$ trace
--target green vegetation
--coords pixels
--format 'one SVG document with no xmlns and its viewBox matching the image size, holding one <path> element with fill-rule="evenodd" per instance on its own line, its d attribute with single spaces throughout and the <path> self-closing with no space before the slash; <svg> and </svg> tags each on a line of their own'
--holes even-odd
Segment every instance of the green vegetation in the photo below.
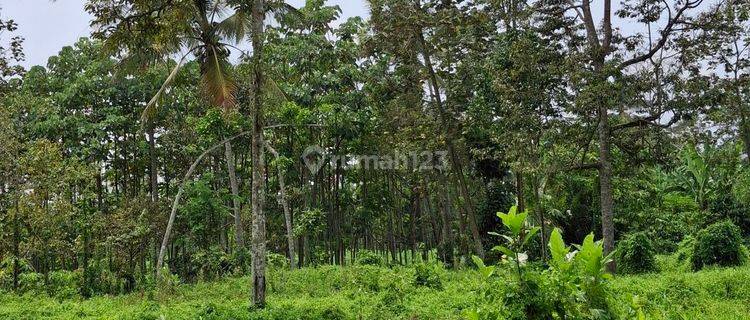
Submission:
<svg viewBox="0 0 750 320">
<path fill-rule="evenodd" d="M 44 66 L 24 67 L 24 26 L 0 15 L 0 319 L 603 319 L 750 319 L 750 270 L 747 265 L 750 230 L 750 1 L 653 0 L 566 0 L 366 0 L 369 16 L 341 19 L 344 9 L 326 0 L 308 0 L 297 8 L 282 0 L 80 0 L 91 17 L 92 33 L 59 50 Z"/>
<path fill-rule="evenodd" d="M 698 270 L 710 265 L 725 266 L 734 266 L 741 265 L 747 258 L 739 228 L 729 221 L 726 221 L 713 224 L 700 231 L 696 237 L 693 251 L 691 258 L 693 269 Z"/>
<path fill-rule="evenodd" d="M 504 281 L 516 277 L 500 269 L 502 275 L 490 283 L 478 271 L 439 271 L 437 275 L 443 284 L 441 289 L 415 285 L 415 268 L 390 268 L 363 266 L 340 267 L 323 266 L 292 271 L 273 270 L 269 274 L 269 292 L 267 309 L 250 311 L 247 290 L 248 277 L 228 278 L 221 281 L 177 286 L 165 291 L 143 291 L 115 297 L 103 296 L 84 299 L 77 297 L 51 297 L 43 293 L 30 292 L 24 295 L 0 294 L 0 319 L 159 319 L 162 315 L 167 319 L 306 319 L 314 320 L 351 319 L 468 319 L 467 312 L 474 310 L 485 312 L 489 310 L 510 314 L 518 311 L 518 305 L 529 302 L 535 297 L 514 295 L 506 301 L 491 301 L 477 294 L 491 286 L 497 295 L 513 293 L 513 284 Z M 745 301 L 750 300 L 750 290 L 743 284 L 750 280 L 750 268 L 743 267 L 735 269 L 710 269 L 694 273 L 668 272 L 638 276 L 622 276 L 606 281 L 607 305 L 615 317 L 633 319 L 640 311 L 649 319 L 743 319 L 748 313 Z M 555 292 L 543 288 L 542 294 Z"/>
<path fill-rule="evenodd" d="M 639 232 L 630 235 L 619 243 L 616 253 L 616 261 L 619 272 L 626 274 L 636 274 L 657 271 L 655 252 L 651 241 L 644 232 Z"/>
</svg>

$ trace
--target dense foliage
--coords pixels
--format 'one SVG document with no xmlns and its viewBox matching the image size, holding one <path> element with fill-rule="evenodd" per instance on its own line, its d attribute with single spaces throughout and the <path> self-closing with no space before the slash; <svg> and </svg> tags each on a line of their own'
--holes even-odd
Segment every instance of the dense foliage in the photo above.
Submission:
<svg viewBox="0 0 750 320">
<path fill-rule="evenodd" d="M 119 296 L 102 296 L 89 299 L 63 299 L 61 295 L 49 296 L 43 293 L 20 295 L 0 294 L 0 317 L 10 319 L 159 319 L 162 315 L 167 319 L 308 319 L 313 320 L 348 319 L 470 319 L 469 310 L 488 311 L 519 314 L 519 306 L 542 298 L 526 295 L 523 299 L 515 293 L 515 287 L 502 285 L 501 280 L 515 278 L 501 269 L 502 276 L 490 284 L 478 271 L 467 270 L 439 273 L 444 288 L 438 289 L 414 285 L 412 277 L 414 270 L 410 267 L 387 268 L 360 266 L 323 266 L 293 271 L 281 270 L 271 272 L 269 279 L 269 304 L 265 310 L 249 310 L 247 306 L 247 289 L 248 277 L 224 279 L 218 282 L 181 285 L 169 291 L 136 293 Z M 641 313 L 648 319 L 741 319 L 746 316 L 745 301 L 750 297 L 750 293 L 744 283 L 750 280 L 750 268 L 743 267 L 736 269 L 708 270 L 692 273 L 676 273 L 672 271 L 659 275 L 617 277 L 607 282 L 608 302 L 611 318 L 634 319 Z M 539 297 L 552 297 L 560 287 L 546 277 L 540 277 Z M 496 294 L 514 296 L 507 301 L 480 298 L 477 294 L 491 286 Z M 569 297 L 557 295 L 560 299 Z"/>
<path fill-rule="evenodd" d="M 621 240 L 617 248 L 616 255 L 616 260 L 619 271 L 626 274 L 634 274 L 652 272 L 657 271 L 657 267 L 654 248 L 651 241 L 646 233 L 639 232 L 627 236 L 625 239 Z"/>
<path fill-rule="evenodd" d="M 729 221 L 714 223 L 698 233 L 695 240 L 693 252 L 691 258 L 693 269 L 698 270 L 708 266 L 734 266 L 741 265 L 747 258 L 739 228 Z"/>
<path fill-rule="evenodd" d="M 92 16 L 92 34 L 62 48 L 43 65 L 23 69 L 22 29 L 9 17 L 0 16 L 0 286 L 0 317 L 211 318 L 391 319 L 395 318 L 552 319 L 747 317 L 747 312 L 729 303 L 748 299 L 746 286 L 729 283 L 729 278 L 747 279 L 745 241 L 750 232 L 750 59 L 750 3 L 734 0 L 707 3 L 699 0 L 652 1 L 626 0 L 613 7 L 611 0 L 523 1 L 367 0 L 370 16 L 342 19 L 342 9 L 323 0 L 309 0 L 297 9 L 280 0 L 86 0 L 85 10 Z M 738 268 L 700 271 L 706 266 Z"/>
</svg>

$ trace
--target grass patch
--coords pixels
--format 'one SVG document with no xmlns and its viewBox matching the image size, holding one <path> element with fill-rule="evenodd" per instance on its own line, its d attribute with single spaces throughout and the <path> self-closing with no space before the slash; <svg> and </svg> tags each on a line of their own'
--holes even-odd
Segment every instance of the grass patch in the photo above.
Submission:
<svg viewBox="0 0 750 320">
<path fill-rule="evenodd" d="M 451 271 L 437 269 L 436 275 L 442 283 L 442 287 L 432 287 L 415 284 L 415 269 L 405 267 L 388 268 L 364 265 L 341 268 L 330 266 L 293 271 L 272 271 L 269 275 L 268 307 L 263 310 L 249 310 L 249 277 L 231 278 L 216 282 L 182 285 L 169 292 L 143 292 L 120 296 L 102 296 L 84 300 L 79 298 L 61 299 L 38 294 L 15 295 L 6 293 L 0 295 L 0 319 L 310 319 L 465 319 L 465 310 L 482 307 L 483 300 L 476 293 L 482 284 L 482 277 L 473 270 Z M 633 308 L 640 308 L 648 319 L 747 319 L 750 315 L 750 267 L 710 269 L 694 273 L 673 271 L 635 276 L 618 276 L 609 282 L 610 304 L 616 315 L 632 314 Z"/>
</svg>

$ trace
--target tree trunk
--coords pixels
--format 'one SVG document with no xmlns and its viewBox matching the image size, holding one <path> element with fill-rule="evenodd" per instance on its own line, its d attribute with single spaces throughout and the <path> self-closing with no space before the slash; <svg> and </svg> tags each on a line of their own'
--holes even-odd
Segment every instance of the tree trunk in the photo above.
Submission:
<svg viewBox="0 0 750 320">
<path fill-rule="evenodd" d="M 252 211 L 253 215 L 252 234 L 252 266 L 251 270 L 252 286 L 252 294 L 251 301 L 253 306 L 257 308 L 265 308 L 266 288 L 265 270 L 266 266 L 266 223 L 264 211 L 264 205 L 263 170 L 264 166 L 263 153 L 263 125 L 262 88 L 263 84 L 262 61 L 264 24 L 265 16 L 265 5 L 264 0 L 254 0 L 251 11 L 252 21 L 251 29 L 253 53 L 253 78 L 251 96 L 253 100 L 253 121 L 251 153 L 252 159 Z"/>
<path fill-rule="evenodd" d="M 235 158 L 231 142 L 227 142 L 225 145 L 225 154 L 232 195 L 232 201 L 234 217 L 236 250 L 244 250 L 245 246 L 244 239 L 244 230 L 241 213 L 239 193 L 239 186 L 237 180 L 235 165 Z"/>
<path fill-rule="evenodd" d="M 181 197 L 184 192 L 184 188 L 198 165 L 206 156 L 226 143 L 237 138 L 248 134 L 250 132 L 243 132 L 216 144 L 202 153 L 193 163 L 186 173 L 178 189 L 178 191 L 173 202 L 164 237 L 162 241 L 157 261 L 156 270 L 157 277 L 161 276 L 161 271 L 171 232 L 177 212 L 177 206 Z"/>
<path fill-rule="evenodd" d="M 474 209 L 473 202 L 469 194 L 465 179 L 463 175 L 463 169 L 455 145 L 455 136 L 452 123 L 444 105 L 441 96 L 436 74 L 432 62 L 430 53 L 428 52 L 425 40 L 421 28 L 417 35 L 419 39 L 421 47 L 421 52 L 424 59 L 430 83 L 432 98 L 438 109 L 442 127 L 446 136 L 446 144 L 448 153 L 450 160 L 451 170 L 458 182 L 460 195 L 464 202 L 469 225 L 474 243 L 474 249 L 478 256 L 484 259 L 484 250 L 478 229 L 476 215 Z M 421 7 L 416 0 L 417 9 L 421 11 Z"/>
<path fill-rule="evenodd" d="M 518 212 L 524 212 L 526 209 L 524 194 L 524 183 L 523 174 L 522 170 L 518 169 L 515 172 L 516 184 L 516 188 L 517 206 Z"/>
<path fill-rule="evenodd" d="M 537 179 L 533 179 L 531 184 L 533 188 L 533 200 L 535 203 L 535 207 L 539 221 L 541 230 L 540 231 L 542 244 L 542 261 L 547 261 L 548 254 L 547 253 L 547 234 L 545 218 L 545 210 L 542 204 L 542 200 L 543 194 L 546 184 L 545 178 L 543 177 L 541 182 Z"/>
<path fill-rule="evenodd" d="M 611 134 L 608 111 L 609 107 L 603 97 L 597 107 L 598 118 L 599 164 L 600 202 L 602 220 L 602 232 L 605 256 L 614 250 L 614 231 L 613 211 L 614 203 L 612 189 L 612 181 L 613 173 L 612 169 L 610 144 Z M 606 82 L 605 67 L 606 57 L 611 51 L 612 28 L 611 23 L 611 0 L 604 0 L 604 12 L 602 20 L 602 41 L 599 40 L 590 6 L 590 1 L 581 1 L 581 8 L 591 60 L 594 67 L 594 72 L 598 81 Z M 610 272 L 614 272 L 616 263 L 612 262 L 606 266 Z M 599 94 L 607 94 L 603 92 Z"/>
<path fill-rule="evenodd" d="M 17 198 L 15 201 L 15 207 L 13 219 L 13 250 L 14 254 L 13 265 L 13 287 L 16 292 L 19 286 L 19 275 L 20 271 L 19 262 L 19 256 L 20 252 L 19 247 L 20 238 L 19 221 L 18 217 L 19 211 L 19 202 Z"/>
<path fill-rule="evenodd" d="M 155 140 L 155 136 L 154 131 L 153 124 L 149 124 L 148 137 L 150 166 L 149 170 L 150 186 L 149 190 L 151 195 L 151 201 L 155 203 L 158 201 L 158 177 L 157 160 Z"/>
<path fill-rule="evenodd" d="M 741 139 L 743 143 L 743 150 L 745 154 L 746 158 L 746 162 L 750 163 L 750 120 L 745 112 L 742 112 L 740 122 L 740 131 Z"/>
<path fill-rule="evenodd" d="M 602 220 L 602 233 L 604 244 L 604 255 L 611 253 L 614 249 L 614 211 L 614 203 L 612 187 L 612 180 L 613 174 L 611 161 L 610 140 L 610 130 L 606 105 L 602 102 L 598 110 L 599 116 L 599 125 L 598 129 L 599 143 L 599 166 L 600 201 Z M 612 261 L 607 267 L 610 272 L 615 272 L 617 266 Z"/>
<path fill-rule="evenodd" d="M 746 157 L 746 162 L 750 163 L 750 120 L 748 114 L 747 109 L 743 102 L 742 97 L 741 91 L 739 85 L 739 75 L 736 68 L 734 73 L 735 91 L 735 101 L 737 110 L 740 116 L 739 128 L 739 133 L 743 146 L 743 151 Z"/>
<path fill-rule="evenodd" d="M 282 206 L 284 214 L 286 231 L 287 231 L 287 238 L 290 263 L 290 267 L 292 270 L 297 268 L 295 251 L 296 241 L 294 236 L 292 216 L 286 192 L 285 177 L 285 169 L 281 167 L 281 162 L 279 162 L 278 172 L 279 186 L 280 189 L 278 197 L 278 203 Z M 272 153 L 274 157 L 278 160 L 280 159 L 280 155 L 267 141 L 264 146 Z"/>
<path fill-rule="evenodd" d="M 449 199 L 447 198 L 445 190 L 440 191 L 440 200 L 438 204 L 442 227 L 441 236 L 441 245 L 444 256 L 444 262 L 455 268 L 456 266 L 454 254 L 454 246 L 452 222 L 449 204 Z"/>
</svg>

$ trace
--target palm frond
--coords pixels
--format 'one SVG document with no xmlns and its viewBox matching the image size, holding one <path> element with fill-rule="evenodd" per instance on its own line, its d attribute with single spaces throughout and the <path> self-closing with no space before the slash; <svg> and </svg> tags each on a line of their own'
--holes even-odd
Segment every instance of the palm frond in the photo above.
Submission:
<svg viewBox="0 0 750 320">
<path fill-rule="evenodd" d="M 151 121 L 156 113 L 158 103 L 160 102 L 162 98 L 166 91 L 174 81 L 177 75 L 184 64 L 185 61 L 190 52 L 182 56 L 170 73 L 160 88 L 154 96 L 150 100 L 147 104 L 143 111 L 141 116 L 141 120 L 142 126 Z"/>
<path fill-rule="evenodd" d="M 236 106 L 236 100 L 235 95 L 237 86 L 229 72 L 229 64 L 227 60 L 227 54 L 214 46 L 207 48 L 202 59 L 201 65 L 202 83 L 202 87 L 206 94 L 209 98 L 212 105 L 226 109 L 232 108 Z"/>
<path fill-rule="evenodd" d="M 211 16 L 209 20 L 210 20 L 211 24 L 213 25 L 217 18 L 221 18 L 225 16 L 228 11 L 229 7 L 230 8 L 226 1 L 220 0 L 216 0 L 210 13 Z"/>
<path fill-rule="evenodd" d="M 290 96 L 282 89 L 274 79 L 276 77 L 265 77 L 265 84 L 266 88 L 265 93 L 273 99 L 277 99 L 282 101 L 287 102 L 292 100 Z"/>
<path fill-rule="evenodd" d="M 217 32 L 229 41 L 233 41 L 236 43 L 240 43 L 250 31 L 251 21 L 251 15 L 247 12 L 243 10 L 238 10 L 233 14 L 220 22 L 216 26 Z"/>
</svg>

